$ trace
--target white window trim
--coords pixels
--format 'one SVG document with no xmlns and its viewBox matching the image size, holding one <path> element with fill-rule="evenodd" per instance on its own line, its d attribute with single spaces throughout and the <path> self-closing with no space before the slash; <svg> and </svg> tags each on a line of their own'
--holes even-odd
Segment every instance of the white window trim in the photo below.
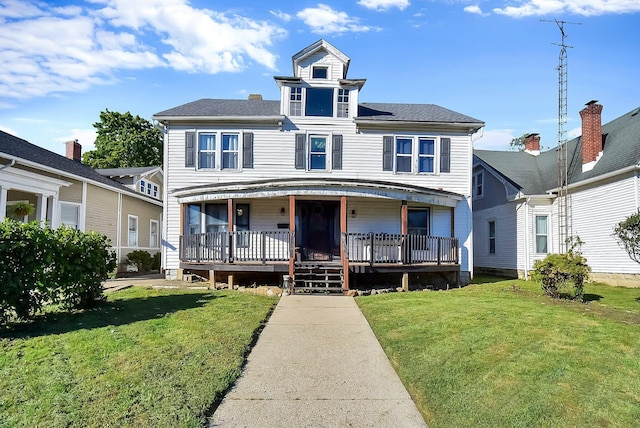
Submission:
<svg viewBox="0 0 640 428">
<path fill-rule="evenodd" d="M 289 116 L 296 118 L 317 119 L 322 117 L 329 119 L 348 120 L 351 116 L 351 112 L 357 109 L 352 100 L 355 100 L 355 90 L 351 88 L 333 87 L 327 87 L 320 85 L 307 87 L 295 86 L 289 86 L 286 97 L 287 101 L 286 110 Z M 332 116 L 306 116 L 306 107 L 307 89 L 333 89 L 333 97 Z M 301 97 L 300 101 L 295 101 L 291 100 L 292 88 L 301 88 Z M 339 92 L 340 89 L 348 91 L 348 102 L 338 102 Z M 300 114 L 296 115 L 292 114 L 291 106 L 292 102 L 300 102 Z M 346 106 L 347 112 L 347 116 L 338 116 L 338 107 L 343 104 Z M 329 79 L 314 79 L 317 81 L 325 81 Z"/>
<path fill-rule="evenodd" d="M 310 80 L 319 81 L 326 81 L 331 80 L 332 73 L 332 69 L 331 64 L 327 63 L 327 64 L 318 63 L 318 64 L 311 65 L 310 69 L 309 78 Z M 314 71 L 316 68 L 321 69 L 326 69 L 327 74 L 325 78 L 317 78 L 313 77 Z"/>
<path fill-rule="evenodd" d="M 311 133 L 307 134 L 307 138 L 305 147 L 306 151 L 307 163 L 307 171 L 314 172 L 324 172 L 331 171 L 331 164 L 332 142 L 333 138 L 332 134 L 327 134 Z M 312 169 L 311 166 L 311 138 L 325 138 L 325 169 Z"/>
<path fill-rule="evenodd" d="M 305 92 L 301 86 L 289 86 L 288 100 L 289 100 L 288 106 L 289 112 L 289 116 L 294 117 L 304 117 L 304 96 Z M 294 102 L 299 104 L 300 113 L 293 115 L 291 106 Z M 292 97 L 293 93 L 293 89 L 300 89 L 300 100 L 293 100 Z"/>
<path fill-rule="evenodd" d="M 440 174 L 439 168 L 440 150 L 440 136 L 426 135 L 412 135 L 399 134 L 394 135 L 393 156 L 393 168 L 395 174 L 406 175 L 412 175 L 431 176 Z M 403 156 L 410 157 L 407 155 L 397 153 L 397 139 L 408 139 L 412 141 L 411 162 L 411 171 L 398 171 L 397 166 L 397 162 L 398 156 Z M 420 155 L 419 151 L 420 147 L 420 140 L 434 140 L 434 155 Z M 431 172 L 419 172 L 419 161 L 421 157 L 428 157 L 433 157 L 434 162 L 433 171 Z"/>
<path fill-rule="evenodd" d="M 493 255 L 497 254 L 497 221 L 494 217 L 493 219 L 489 219 L 487 220 L 488 242 L 488 253 L 489 255 Z M 491 237 L 491 223 L 495 224 L 494 225 L 494 235 L 495 236 Z M 494 252 L 491 252 L 491 241 L 493 238 L 494 246 Z"/>
<path fill-rule="evenodd" d="M 62 218 L 62 209 L 63 205 L 72 206 L 76 207 L 77 209 L 78 215 L 76 229 L 79 230 L 83 230 L 83 227 L 81 219 L 82 204 L 80 203 L 71 202 L 63 201 L 59 201 L 59 213 L 58 220 L 59 218 L 59 223 L 58 227 L 63 225 Z"/>
<path fill-rule="evenodd" d="M 152 248 L 159 248 L 160 237 L 160 233 L 159 224 L 158 220 L 151 219 L 150 221 L 149 228 L 149 247 Z M 152 225 L 155 224 L 156 226 L 156 241 L 155 245 L 152 245 L 152 239 L 153 235 L 152 231 L 153 229 Z"/>
<path fill-rule="evenodd" d="M 128 214 L 127 219 L 127 243 L 129 248 L 135 248 L 139 247 L 139 227 L 138 216 Z M 135 219 L 135 225 L 136 241 L 132 246 L 131 240 L 131 236 L 130 223 L 131 219 Z"/>
<path fill-rule="evenodd" d="M 552 253 L 551 245 L 551 241 L 549 232 L 551 229 L 551 216 L 547 213 L 539 212 L 541 213 L 537 213 L 533 212 L 533 249 L 535 255 L 546 255 Z M 547 230 L 546 235 L 539 235 L 537 232 L 537 217 L 546 217 L 546 226 Z M 546 236 L 547 252 L 539 252 L 537 246 L 537 236 Z"/>
<path fill-rule="evenodd" d="M 196 132 L 196 150 L 195 154 L 196 160 L 196 171 L 238 172 L 243 170 L 243 150 L 244 132 L 240 130 L 226 130 L 222 131 L 218 130 L 207 130 L 203 129 Z M 215 135 L 216 141 L 216 147 L 215 151 L 206 151 L 209 152 L 214 152 L 215 166 L 214 168 L 200 168 L 200 163 L 199 159 L 201 151 L 199 147 L 200 135 Z M 237 168 L 223 168 L 222 165 L 223 152 L 222 145 L 222 135 L 238 135 L 237 164 Z"/>
<path fill-rule="evenodd" d="M 138 184 L 138 191 L 141 193 L 145 194 L 146 192 L 146 182 L 144 179 L 140 179 L 139 183 Z"/>
<path fill-rule="evenodd" d="M 485 186 L 484 181 L 484 172 L 485 171 L 481 170 L 472 174 L 472 187 L 473 199 L 479 199 L 483 198 L 485 193 L 484 190 Z M 480 195 L 478 195 L 477 188 L 477 181 L 476 177 L 479 177 L 477 176 L 481 177 L 481 185 L 482 191 Z"/>
</svg>

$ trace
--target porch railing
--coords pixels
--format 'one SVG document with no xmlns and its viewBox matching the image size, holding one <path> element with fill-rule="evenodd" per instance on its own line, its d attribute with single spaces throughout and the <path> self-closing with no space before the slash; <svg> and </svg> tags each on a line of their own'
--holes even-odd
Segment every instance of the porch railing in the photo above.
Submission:
<svg viewBox="0 0 640 428">
<path fill-rule="evenodd" d="M 289 231 L 237 231 L 233 232 L 219 232 L 185 235 L 180 236 L 180 260 L 187 262 L 214 262 L 229 263 L 235 261 L 269 262 L 274 261 L 288 261 L 291 255 L 292 247 L 292 237 Z"/>
<path fill-rule="evenodd" d="M 371 265 L 385 263 L 413 264 L 424 263 L 449 264 L 458 264 L 458 238 L 418 235 L 385 234 L 373 233 L 347 233 L 342 235 L 347 256 L 350 262 L 370 263 Z"/>
</svg>

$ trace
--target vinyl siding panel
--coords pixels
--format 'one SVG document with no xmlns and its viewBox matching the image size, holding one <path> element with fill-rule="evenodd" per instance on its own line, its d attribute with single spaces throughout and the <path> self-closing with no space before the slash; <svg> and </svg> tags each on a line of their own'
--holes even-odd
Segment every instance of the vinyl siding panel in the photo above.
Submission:
<svg viewBox="0 0 640 428">
<path fill-rule="evenodd" d="M 80 181 L 64 177 L 64 180 L 73 183 L 69 186 L 64 186 L 60 188 L 59 196 L 59 200 L 63 202 L 67 202 L 82 203 L 82 193 L 83 183 Z"/>
<path fill-rule="evenodd" d="M 473 214 L 474 220 L 473 224 L 474 246 L 474 266 L 504 269 L 517 269 L 517 259 L 518 237 L 525 235 L 518 233 L 516 213 L 516 203 L 511 203 L 479 211 L 475 210 Z M 489 221 L 495 221 L 496 227 L 495 233 L 496 243 L 496 250 L 494 254 L 489 253 Z"/>
<path fill-rule="evenodd" d="M 582 251 L 593 271 L 601 273 L 627 273 L 640 274 L 640 264 L 631 260 L 625 250 L 620 246 L 612 235 L 615 225 L 637 211 L 636 200 L 636 178 L 632 176 L 621 180 L 603 183 L 597 187 L 582 190 L 571 193 L 571 203 L 573 215 L 573 234 L 579 236 L 584 243 Z"/>
<path fill-rule="evenodd" d="M 118 193 L 102 188 L 88 184 L 87 191 L 85 229 L 88 231 L 97 231 L 108 237 L 111 241 L 112 246 L 116 246 L 118 242 L 117 235 L 118 197 Z"/>
<path fill-rule="evenodd" d="M 149 244 L 150 236 L 150 219 L 157 220 L 161 225 L 162 217 L 162 208 L 148 203 L 142 200 L 131 197 L 127 195 L 123 195 L 122 202 L 121 227 L 121 238 L 122 246 L 126 253 L 126 249 L 129 249 L 128 244 L 128 215 L 133 215 L 138 217 L 138 245 L 136 249 L 150 250 Z"/>
</svg>

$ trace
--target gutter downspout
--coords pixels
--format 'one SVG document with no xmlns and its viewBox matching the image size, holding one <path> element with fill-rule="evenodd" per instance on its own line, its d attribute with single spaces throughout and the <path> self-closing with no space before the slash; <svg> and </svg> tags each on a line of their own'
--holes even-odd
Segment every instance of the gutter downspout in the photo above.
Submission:
<svg viewBox="0 0 640 428">
<path fill-rule="evenodd" d="M 529 280 L 529 206 L 530 196 L 525 201 L 524 224 L 525 222 L 525 235 L 524 239 L 525 243 L 524 254 L 524 270 L 525 280 Z"/>
<path fill-rule="evenodd" d="M 16 159 L 11 159 L 9 164 L 0 166 L 0 170 L 14 166 L 16 161 L 14 160 Z"/>
</svg>

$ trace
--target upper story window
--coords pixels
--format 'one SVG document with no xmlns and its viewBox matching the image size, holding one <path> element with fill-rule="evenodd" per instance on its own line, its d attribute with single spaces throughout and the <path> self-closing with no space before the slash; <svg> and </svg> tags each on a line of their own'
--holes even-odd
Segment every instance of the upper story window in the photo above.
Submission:
<svg viewBox="0 0 640 428">
<path fill-rule="evenodd" d="M 445 173 L 450 172 L 450 151 L 451 139 L 448 137 L 429 137 L 393 136 L 383 136 L 383 171 L 393 171 L 399 173 L 411 173 L 424 174 Z M 440 156 L 440 163 L 437 162 L 437 156 Z M 435 169 L 439 163 L 439 170 Z"/>
<path fill-rule="evenodd" d="M 327 167 L 327 136 L 310 136 L 309 153 L 309 169 L 314 170 L 325 170 Z"/>
<path fill-rule="evenodd" d="M 314 66 L 312 70 L 312 78 L 317 79 L 327 79 L 328 75 L 328 67 L 322 66 Z"/>
<path fill-rule="evenodd" d="M 337 110 L 337 117 L 341 117 L 345 118 L 348 117 L 349 97 L 349 89 L 338 89 Z"/>
<path fill-rule="evenodd" d="M 198 169 L 214 169 L 216 166 L 216 134 L 199 134 L 198 153 Z"/>
<path fill-rule="evenodd" d="M 334 89 L 330 88 L 306 88 L 305 113 L 306 116 L 312 116 L 333 117 L 333 111 Z"/>
<path fill-rule="evenodd" d="M 483 197 L 483 193 L 484 171 L 480 171 L 473 174 L 473 197 L 477 199 L 477 198 L 481 198 Z"/>
<path fill-rule="evenodd" d="M 290 90 L 290 103 L 289 112 L 290 116 L 302 116 L 302 87 L 291 87 Z"/>
<path fill-rule="evenodd" d="M 185 167 L 195 167 L 200 170 L 237 170 L 241 168 L 252 169 L 254 161 L 253 150 L 254 134 L 251 132 L 232 132 L 228 133 L 207 131 L 203 132 L 187 131 L 185 134 Z M 157 190 L 155 187 L 152 192 L 157 195 Z M 220 144 L 216 143 L 219 139 Z"/>
<path fill-rule="evenodd" d="M 141 193 L 145 193 L 145 182 L 146 184 L 145 180 L 140 180 L 140 191 Z"/>
<path fill-rule="evenodd" d="M 222 169 L 238 169 L 238 152 L 239 148 L 238 143 L 238 134 L 222 134 Z"/>
</svg>

